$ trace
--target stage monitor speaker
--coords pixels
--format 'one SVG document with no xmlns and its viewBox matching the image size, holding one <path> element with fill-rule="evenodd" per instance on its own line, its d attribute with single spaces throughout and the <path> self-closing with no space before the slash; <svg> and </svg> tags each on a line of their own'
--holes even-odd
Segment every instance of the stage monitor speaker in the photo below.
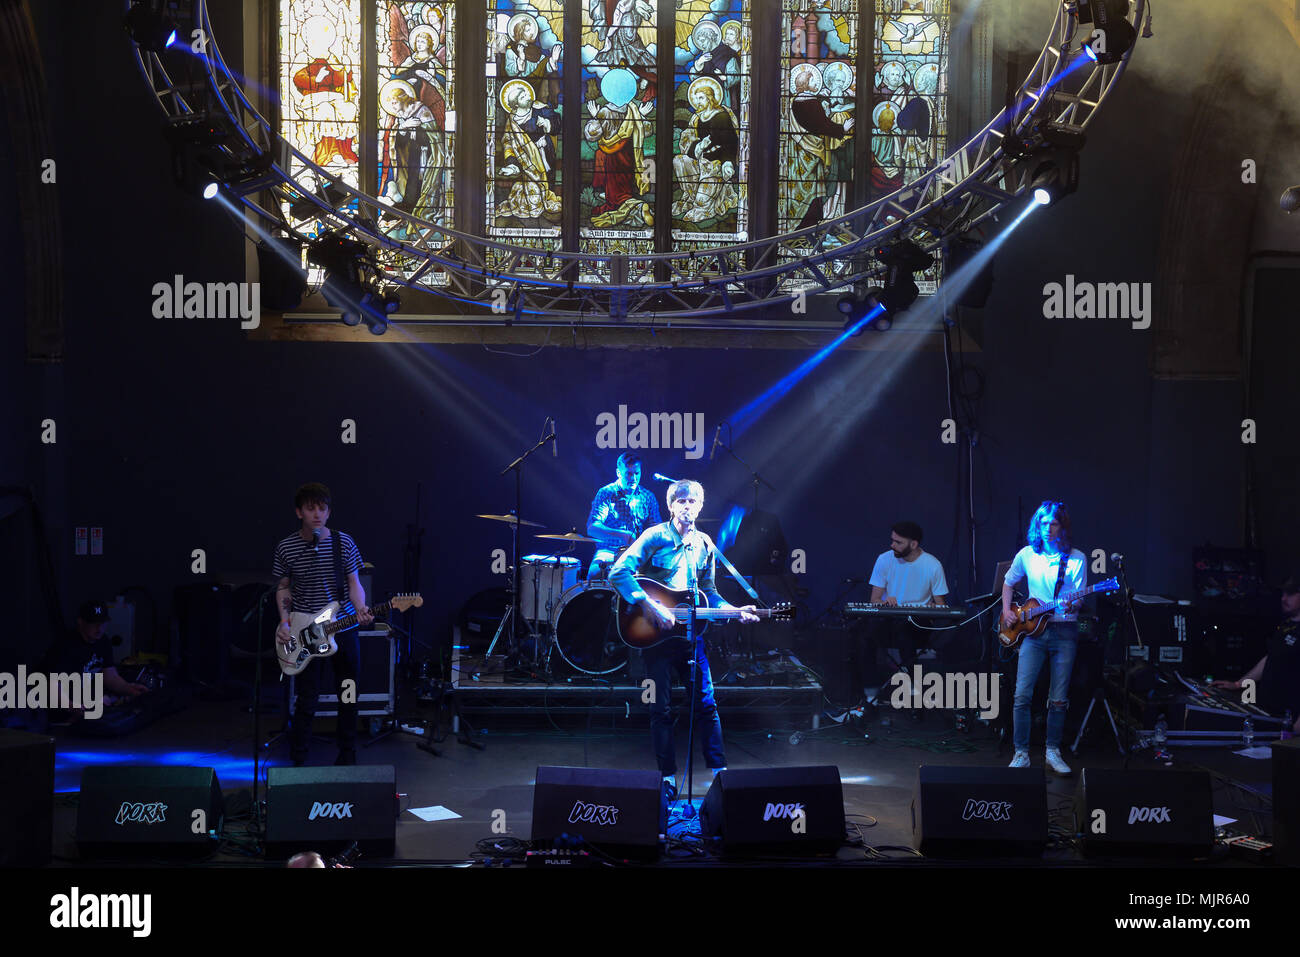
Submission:
<svg viewBox="0 0 1300 957">
<path fill-rule="evenodd" d="M 1088 854 L 1154 857 L 1195 857 L 1208 855 L 1213 848 L 1214 834 L 1210 774 L 1204 771 L 1178 771 L 1158 769 L 1108 769 L 1084 768 L 1079 779 L 1079 820 L 1083 833 L 1084 852 Z"/>
<path fill-rule="evenodd" d="M 149 855 L 184 854 L 202 855 L 213 851 L 222 829 L 224 806 L 216 771 L 210 767 L 137 766 L 95 766 L 83 770 L 77 816 L 76 839 L 83 856 L 125 856 L 136 852 Z"/>
<path fill-rule="evenodd" d="M 48 865 L 51 859 L 55 754 L 55 740 L 47 736 L 0 728 L 0 820 L 0 867 L 42 867 Z"/>
<path fill-rule="evenodd" d="M 1293 867 L 1300 866 L 1300 739 L 1293 738 L 1272 744 L 1272 773 L 1273 839 L 1275 860 L 1280 865 Z"/>
<path fill-rule="evenodd" d="M 655 856 L 662 850 L 667 824 L 667 806 L 660 773 L 653 770 L 623 770 L 546 766 L 539 766 L 536 771 L 531 835 L 533 842 L 557 843 L 581 842 L 626 855 Z"/>
<path fill-rule="evenodd" d="M 356 841 L 369 849 L 389 849 L 394 844 L 399 810 L 393 765 L 376 766 L 272 767 L 268 771 L 266 841 L 277 855 L 304 850 L 318 850 Z"/>
<path fill-rule="evenodd" d="M 1048 833 L 1045 774 L 1042 768 L 921 766 L 918 770 L 912 810 L 913 845 L 928 857 L 1039 857 L 1046 845 Z"/>
<path fill-rule="evenodd" d="M 723 770 L 716 776 L 700 810 L 701 835 L 727 855 L 800 855 L 834 853 L 845 841 L 845 823 L 842 787 L 837 766 L 809 766 Z"/>
</svg>

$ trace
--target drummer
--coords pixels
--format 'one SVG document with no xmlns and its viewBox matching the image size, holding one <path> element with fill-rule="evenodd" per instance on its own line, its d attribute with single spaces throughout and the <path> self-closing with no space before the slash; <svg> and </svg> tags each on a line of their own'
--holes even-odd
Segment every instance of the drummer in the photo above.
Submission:
<svg viewBox="0 0 1300 957">
<path fill-rule="evenodd" d="M 588 572 L 588 580 L 604 580 L 619 553 L 635 541 L 644 529 L 661 523 L 660 512 L 656 497 L 640 485 L 643 461 L 635 453 L 625 452 L 618 457 L 616 470 L 617 480 L 601 488 L 593 499 L 587 526 L 587 534 L 599 543 Z"/>
</svg>

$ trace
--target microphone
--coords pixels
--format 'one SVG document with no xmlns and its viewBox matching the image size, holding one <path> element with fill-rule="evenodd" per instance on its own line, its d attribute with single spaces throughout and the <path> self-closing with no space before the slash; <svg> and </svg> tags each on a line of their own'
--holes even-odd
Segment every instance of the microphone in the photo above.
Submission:
<svg viewBox="0 0 1300 957">
<path fill-rule="evenodd" d="M 709 460 L 711 462 L 713 461 L 716 450 L 719 444 L 721 427 L 721 423 L 719 423 L 715 430 L 715 435 L 710 453 Z"/>
<path fill-rule="evenodd" d="M 315 551 L 320 540 L 321 535 L 319 527 L 312 529 L 313 540 L 311 547 Z"/>
<path fill-rule="evenodd" d="M 675 483 L 677 480 L 657 472 L 655 472 L 652 477 L 654 479 L 671 483 Z"/>
<path fill-rule="evenodd" d="M 1110 561 L 1118 565 L 1122 565 L 1124 561 L 1124 557 L 1121 553 L 1115 552 L 1110 554 Z"/>
</svg>

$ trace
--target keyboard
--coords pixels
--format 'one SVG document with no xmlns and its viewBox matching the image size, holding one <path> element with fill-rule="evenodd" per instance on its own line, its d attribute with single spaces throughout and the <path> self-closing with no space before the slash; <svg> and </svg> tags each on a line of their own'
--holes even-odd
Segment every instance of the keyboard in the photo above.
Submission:
<svg viewBox="0 0 1300 957">
<path fill-rule="evenodd" d="M 850 616 L 872 618 L 914 618 L 932 621 L 959 621 L 967 618 L 967 612 L 963 607 L 945 606 L 933 606 L 922 604 L 900 604 L 892 606 L 876 603 L 850 602 L 845 605 L 845 614 Z"/>
</svg>

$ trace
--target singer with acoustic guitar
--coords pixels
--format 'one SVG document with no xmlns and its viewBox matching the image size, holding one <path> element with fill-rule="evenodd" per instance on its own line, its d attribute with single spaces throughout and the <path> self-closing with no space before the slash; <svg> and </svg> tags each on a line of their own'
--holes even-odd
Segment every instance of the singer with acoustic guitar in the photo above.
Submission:
<svg viewBox="0 0 1300 957">
<path fill-rule="evenodd" d="M 700 483 L 686 479 L 672 484 L 665 495 L 671 520 L 647 528 L 613 565 L 609 581 L 627 603 L 638 604 L 646 617 L 665 630 L 672 629 L 682 616 L 649 595 L 637 580 L 639 574 L 677 591 L 687 590 L 693 578 L 700 600 L 712 608 L 734 610 L 742 621 L 759 621 L 754 605 L 736 608 L 722 599 L 715 587 L 715 546 L 710 537 L 695 527 L 705 496 Z M 675 796 L 676 754 L 673 735 L 672 673 L 675 669 L 689 688 L 691 654 L 695 656 L 699 670 L 693 707 L 701 725 L 701 749 L 706 764 L 714 776 L 726 767 L 722 733 L 705 646 L 699 634 L 692 643 L 683 638 L 668 640 L 644 650 L 645 671 L 652 682 L 650 708 L 652 740 L 657 762 L 670 796 Z"/>
<path fill-rule="evenodd" d="M 1013 714 L 1014 755 L 1010 767 L 1028 767 L 1033 690 L 1044 662 L 1050 663 L 1045 763 L 1055 774 L 1066 775 L 1073 773 L 1059 753 L 1068 703 L 1067 696 L 1078 640 L 1077 600 L 1062 604 L 1039 636 L 1025 636 L 1020 644 Z M 1032 517 L 1027 530 L 1028 544 L 1017 553 L 1003 583 L 1003 625 L 1016 625 L 1018 618 L 1012 607 L 1013 588 L 1023 580 L 1031 597 L 1042 604 L 1052 603 L 1060 596 L 1086 587 L 1087 565 L 1085 553 L 1071 547 L 1069 511 L 1063 502 L 1044 501 Z"/>
<path fill-rule="evenodd" d="M 272 574 L 277 583 L 276 604 L 280 620 L 276 633 L 277 641 L 285 645 L 295 640 L 289 624 L 294 613 L 314 614 L 333 601 L 340 601 L 346 614 L 354 613 L 360 625 L 370 625 L 374 620 L 358 575 L 363 561 L 354 540 L 347 534 L 327 528 L 331 498 L 329 489 L 321 483 L 306 483 L 295 492 L 294 505 L 301 527 L 277 544 L 275 549 Z M 360 642 L 356 628 L 337 634 L 338 651 L 329 658 L 339 698 L 337 729 L 338 756 L 335 765 L 356 765 L 357 717 L 356 691 L 360 662 Z M 297 698 L 290 729 L 290 754 L 294 766 L 303 766 L 308 756 L 308 745 L 324 671 L 323 661 L 295 676 Z M 344 682 L 351 680 L 352 693 L 346 696 Z"/>
</svg>

